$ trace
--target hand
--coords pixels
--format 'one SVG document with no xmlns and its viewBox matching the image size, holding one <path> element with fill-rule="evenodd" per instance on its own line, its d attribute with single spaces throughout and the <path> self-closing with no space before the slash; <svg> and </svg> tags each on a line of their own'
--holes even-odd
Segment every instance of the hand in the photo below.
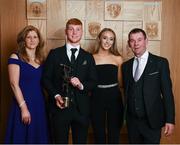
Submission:
<svg viewBox="0 0 180 145">
<path fill-rule="evenodd" d="M 31 122 L 31 116 L 26 104 L 24 104 L 21 108 L 21 119 L 23 123 L 29 125 Z"/>
<path fill-rule="evenodd" d="M 171 135 L 173 133 L 174 129 L 174 124 L 170 123 L 167 123 L 165 124 L 164 133 L 166 137 Z"/>
<path fill-rule="evenodd" d="M 63 109 L 64 107 L 64 103 L 63 99 L 60 95 L 55 98 L 56 100 L 56 104 L 59 108 Z"/>
<path fill-rule="evenodd" d="M 70 80 L 71 84 L 75 87 L 76 87 L 80 90 L 82 90 L 82 84 L 78 78 L 76 77 L 72 77 Z"/>
</svg>

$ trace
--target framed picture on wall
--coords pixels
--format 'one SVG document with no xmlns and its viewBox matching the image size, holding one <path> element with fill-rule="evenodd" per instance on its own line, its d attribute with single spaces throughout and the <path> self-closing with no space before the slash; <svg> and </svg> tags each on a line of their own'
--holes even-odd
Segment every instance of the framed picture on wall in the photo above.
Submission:
<svg viewBox="0 0 180 145">
<path fill-rule="evenodd" d="M 46 0 L 27 0 L 27 19 L 46 19 L 46 8 L 47 10 L 46 6 L 47 4 Z"/>
</svg>

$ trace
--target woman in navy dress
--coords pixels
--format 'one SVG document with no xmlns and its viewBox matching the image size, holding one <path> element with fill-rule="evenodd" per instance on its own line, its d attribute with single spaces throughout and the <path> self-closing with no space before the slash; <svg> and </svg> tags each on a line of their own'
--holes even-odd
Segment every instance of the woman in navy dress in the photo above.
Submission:
<svg viewBox="0 0 180 145">
<path fill-rule="evenodd" d="M 106 143 L 111 144 L 118 144 L 120 141 L 120 130 L 122 126 L 123 120 L 123 107 L 122 98 L 120 90 L 121 82 L 122 82 L 121 71 L 121 66 L 123 62 L 122 58 L 118 52 L 116 44 L 116 36 L 113 30 L 109 28 L 104 28 L 99 34 L 97 38 L 97 44 L 94 49 L 93 54 L 96 63 L 96 67 L 98 76 L 98 83 L 97 87 L 92 93 L 92 126 L 94 131 L 95 143 L 99 143 L 104 144 Z"/>
<path fill-rule="evenodd" d="M 48 143 L 48 134 L 46 113 L 45 106 L 45 98 L 42 92 L 42 89 L 40 81 L 41 80 L 42 64 L 44 60 L 42 50 L 44 46 L 44 42 L 39 31 L 36 27 L 29 25 L 24 28 L 18 35 L 17 39 L 18 47 L 18 51 L 12 54 L 8 60 L 8 66 L 9 78 L 11 87 L 14 94 L 12 108 L 9 116 L 7 130 L 6 134 L 5 143 L 11 143 L 15 144 L 22 143 L 24 144 L 29 143 Z"/>
</svg>

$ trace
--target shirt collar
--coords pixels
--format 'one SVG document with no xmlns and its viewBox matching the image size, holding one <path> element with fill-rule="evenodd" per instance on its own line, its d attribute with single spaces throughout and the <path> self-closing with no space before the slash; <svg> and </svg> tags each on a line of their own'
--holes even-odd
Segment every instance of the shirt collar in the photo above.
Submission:
<svg viewBox="0 0 180 145">
<path fill-rule="evenodd" d="M 79 51 L 80 47 L 80 45 L 74 46 L 70 45 L 72 44 L 67 43 L 66 45 L 67 51 L 71 52 L 71 48 L 77 48 L 77 51 Z"/>
<path fill-rule="evenodd" d="M 149 52 L 146 50 L 142 56 L 138 58 L 145 60 L 147 60 L 149 55 Z M 135 55 L 135 60 L 137 58 Z"/>
</svg>

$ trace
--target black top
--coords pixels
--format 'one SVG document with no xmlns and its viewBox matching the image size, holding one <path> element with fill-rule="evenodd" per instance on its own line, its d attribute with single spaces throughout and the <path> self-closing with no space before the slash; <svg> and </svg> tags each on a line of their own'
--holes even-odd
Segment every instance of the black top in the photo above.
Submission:
<svg viewBox="0 0 180 145">
<path fill-rule="evenodd" d="M 99 64 L 101 65 L 96 65 L 96 68 L 98 76 L 98 85 L 107 85 L 111 84 L 118 83 L 118 66 L 117 66 L 113 64 Z"/>
</svg>

